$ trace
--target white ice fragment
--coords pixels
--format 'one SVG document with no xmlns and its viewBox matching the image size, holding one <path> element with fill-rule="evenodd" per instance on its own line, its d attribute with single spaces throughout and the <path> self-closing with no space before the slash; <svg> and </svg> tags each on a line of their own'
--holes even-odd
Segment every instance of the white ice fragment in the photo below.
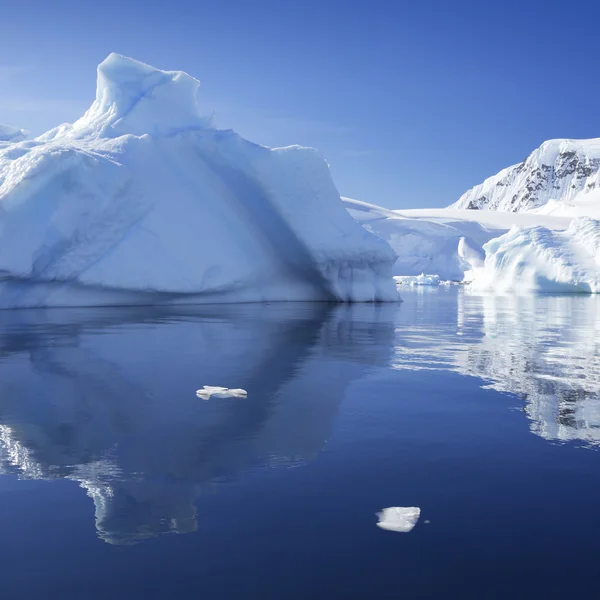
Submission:
<svg viewBox="0 0 600 600">
<path fill-rule="evenodd" d="M 398 532 L 410 532 L 418 522 L 421 510 L 419 507 L 389 507 L 384 509 L 376 515 L 380 518 L 377 526 L 386 530 Z"/>
<path fill-rule="evenodd" d="M 394 276 L 395 281 L 400 285 L 417 286 L 438 286 L 440 283 L 440 279 L 439 275 L 433 274 L 428 274 L 422 273 L 417 276 Z"/>
<path fill-rule="evenodd" d="M 225 387 L 215 386 L 203 386 L 203 388 L 196 391 L 196 395 L 200 398 L 206 400 L 213 396 L 220 398 L 234 397 L 239 398 L 247 398 L 247 391 L 240 388 L 234 388 L 230 389 Z"/>
</svg>

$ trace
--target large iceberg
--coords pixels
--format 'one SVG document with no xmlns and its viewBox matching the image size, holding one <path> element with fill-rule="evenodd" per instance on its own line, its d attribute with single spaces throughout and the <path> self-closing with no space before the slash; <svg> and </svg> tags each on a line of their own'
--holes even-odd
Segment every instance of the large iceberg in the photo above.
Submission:
<svg viewBox="0 0 600 600">
<path fill-rule="evenodd" d="M 514 228 L 507 233 L 488 242 L 484 247 L 486 255 L 483 267 L 475 271 L 475 277 L 471 285 L 473 289 L 486 290 L 528 292 L 532 291 L 551 292 L 579 292 L 596 293 L 600 292 L 600 221 L 588 218 L 579 218 L 573 220 L 566 231 L 553 231 L 544 227 Z"/>
<path fill-rule="evenodd" d="M 180 71 L 162 71 L 113 53 L 98 68 L 96 100 L 76 123 L 62 125 L 31 141 L 0 145 L 0 307 L 29 306 L 287 300 L 392 301 L 398 298 L 391 271 L 396 255 L 387 243 L 362 228 L 345 211 L 324 159 L 314 150 L 297 146 L 271 149 L 248 142 L 232 131 L 218 131 L 199 114 L 196 98 L 199 81 Z"/>
</svg>

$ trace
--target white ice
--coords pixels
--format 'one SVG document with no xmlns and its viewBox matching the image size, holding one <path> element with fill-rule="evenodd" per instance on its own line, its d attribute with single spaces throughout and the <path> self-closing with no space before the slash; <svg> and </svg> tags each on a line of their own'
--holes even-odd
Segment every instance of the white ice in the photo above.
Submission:
<svg viewBox="0 0 600 600">
<path fill-rule="evenodd" d="M 410 532 L 416 525 L 420 517 L 421 509 L 418 507 L 389 507 L 381 510 L 377 515 L 379 519 L 377 526 L 386 530 L 398 532 Z"/>
<path fill-rule="evenodd" d="M 417 276 L 423 273 L 436 274 L 442 280 L 467 281 L 471 279 L 473 271 L 483 265 L 485 254 L 483 247 L 486 243 L 510 230 L 512 226 L 544 225 L 553 230 L 566 229 L 571 221 L 570 217 L 489 211 L 481 211 L 450 209 L 422 209 L 394 211 L 355 200 L 344 198 L 344 203 L 349 213 L 369 231 L 374 233 L 389 243 L 399 256 L 392 270 L 396 276 Z"/>
<path fill-rule="evenodd" d="M 394 276 L 394 278 L 399 285 L 407 285 L 412 287 L 417 286 L 438 286 L 440 283 L 440 279 L 439 275 L 421 273 L 420 275 L 414 276 Z"/>
<path fill-rule="evenodd" d="M 0 148 L 4 142 L 8 142 L 13 143 L 22 141 L 26 139 L 28 134 L 26 130 L 0 124 Z"/>
<path fill-rule="evenodd" d="M 162 71 L 113 53 L 98 68 L 96 100 L 82 118 L 71 125 L 66 123 L 29 142 L 0 144 L 0 307 L 298 300 L 395 301 L 399 297 L 391 274 L 396 255 L 387 242 L 364 230 L 344 209 L 325 160 L 316 150 L 294 146 L 275 150 L 248 142 L 232 131 L 218 131 L 199 113 L 195 96 L 200 82 L 181 71 Z"/>
<path fill-rule="evenodd" d="M 196 395 L 201 399 L 208 400 L 212 396 L 219 398 L 226 398 L 230 397 L 243 398 L 247 398 L 247 391 L 240 388 L 232 388 L 232 389 L 216 386 L 203 386 L 203 388 L 196 391 Z"/>
<path fill-rule="evenodd" d="M 600 221 L 587 218 L 574 219 L 566 231 L 552 231 L 543 227 L 515 228 L 485 245 L 486 258 L 483 267 L 475 270 L 474 278 L 470 288 L 478 290 L 493 290 L 503 292 L 575 292 L 600 293 Z"/>
</svg>

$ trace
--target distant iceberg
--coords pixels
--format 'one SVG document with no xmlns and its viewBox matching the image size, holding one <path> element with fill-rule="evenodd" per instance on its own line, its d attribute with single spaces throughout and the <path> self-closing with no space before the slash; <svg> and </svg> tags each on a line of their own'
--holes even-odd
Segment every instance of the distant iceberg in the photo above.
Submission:
<svg viewBox="0 0 600 600">
<path fill-rule="evenodd" d="M 395 276 L 394 278 L 399 285 L 405 285 L 413 287 L 416 286 L 432 286 L 434 287 L 440 285 L 440 278 L 438 275 L 421 273 L 420 275 L 414 276 Z"/>
<path fill-rule="evenodd" d="M 363 229 L 344 209 L 324 158 L 314 150 L 295 146 L 271 149 L 248 142 L 232 131 L 216 131 L 199 113 L 196 100 L 199 81 L 180 71 L 163 71 L 113 53 L 98 68 L 96 100 L 77 122 L 60 126 L 29 142 L 0 144 L 0 307 L 303 300 L 350 301 L 393 301 L 399 299 L 391 274 L 396 255 L 386 242 Z"/>
<path fill-rule="evenodd" d="M 596 293 L 600 292 L 600 221 L 588 218 L 573 219 L 567 231 L 553 231 L 544 227 L 514 228 L 507 233 L 492 240 L 484 246 L 486 257 L 482 268 L 475 270 L 472 288 L 478 290 L 485 290 L 527 292 L 533 291 L 548 292 L 569 292 Z"/>
<path fill-rule="evenodd" d="M 28 137 L 28 132 L 23 129 L 8 126 L 0 124 L 0 144 L 3 142 L 19 142 L 24 140 Z"/>
</svg>

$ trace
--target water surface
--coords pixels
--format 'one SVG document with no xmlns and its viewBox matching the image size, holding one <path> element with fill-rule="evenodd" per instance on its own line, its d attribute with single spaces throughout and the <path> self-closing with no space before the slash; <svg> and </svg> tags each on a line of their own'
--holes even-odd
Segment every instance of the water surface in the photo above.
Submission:
<svg viewBox="0 0 600 600">
<path fill-rule="evenodd" d="M 457 288 L 404 291 L 404 303 L 397 306 L 282 304 L 176 308 L 55 309 L 0 312 L 0 581 L 6 598 L 285 598 L 290 600 L 312 598 L 535 598 L 594 597 L 596 561 L 600 547 L 600 476 L 598 446 L 600 442 L 600 298 L 567 296 L 515 297 L 475 296 Z M 378 529 L 376 513 L 390 506 L 420 507 L 422 516 L 410 534 Z M 204 385 L 246 388 L 249 397 L 198 399 L 194 392 Z"/>
</svg>

